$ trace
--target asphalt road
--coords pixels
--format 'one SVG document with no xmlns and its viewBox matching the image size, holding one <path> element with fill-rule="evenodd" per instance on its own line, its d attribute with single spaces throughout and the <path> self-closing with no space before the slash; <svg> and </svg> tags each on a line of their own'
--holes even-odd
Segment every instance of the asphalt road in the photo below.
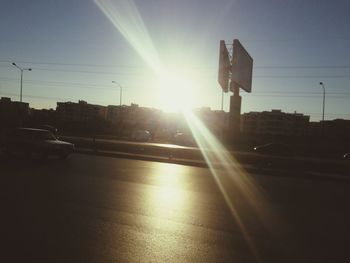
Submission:
<svg viewBox="0 0 350 263">
<path fill-rule="evenodd" d="M 350 242 L 350 184 L 346 182 L 323 180 L 262 175 L 248 175 L 244 181 L 228 180 L 220 187 L 229 191 L 225 199 L 209 169 L 171 164 L 75 154 L 64 160 L 50 159 L 46 161 L 18 159 L 1 159 L 0 163 L 1 245 L 0 262 L 7 262 L 350 262 L 349 246 Z M 232 205 L 230 210 L 227 201 Z"/>
</svg>

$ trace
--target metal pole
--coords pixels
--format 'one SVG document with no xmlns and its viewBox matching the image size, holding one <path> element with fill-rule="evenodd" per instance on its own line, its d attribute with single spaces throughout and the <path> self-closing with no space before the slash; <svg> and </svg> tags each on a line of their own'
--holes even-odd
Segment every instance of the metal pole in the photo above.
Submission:
<svg viewBox="0 0 350 263">
<path fill-rule="evenodd" d="M 120 86 L 120 106 L 122 106 L 122 86 Z"/>
<path fill-rule="evenodd" d="M 324 123 L 325 106 L 325 88 L 323 84 L 323 108 L 322 119 Z"/>
<path fill-rule="evenodd" d="M 321 87 L 322 85 L 323 91 L 323 102 L 322 117 L 322 134 L 324 131 L 324 121 L 325 105 L 325 87 L 323 83 L 324 82 L 320 82 Z"/>
<path fill-rule="evenodd" d="M 239 89 L 238 85 L 233 82 L 231 82 L 231 91 L 233 91 L 233 95 L 230 98 L 230 111 L 229 116 L 230 114 L 229 121 L 229 130 L 232 143 L 233 142 L 238 142 L 238 138 L 240 135 L 240 123 L 241 103 L 241 97 L 239 94 Z"/>
<path fill-rule="evenodd" d="M 222 89 L 222 93 L 221 104 L 221 111 L 223 111 L 223 107 L 224 97 L 224 93 Z"/>
<path fill-rule="evenodd" d="M 117 84 L 119 86 L 120 90 L 120 106 L 122 106 L 122 91 L 123 87 L 117 82 L 116 81 L 112 81 L 112 83 Z"/>
<path fill-rule="evenodd" d="M 23 81 L 23 72 L 24 70 L 31 71 L 33 70 L 30 68 L 23 68 L 19 66 L 14 62 L 11 64 L 21 71 L 20 86 L 20 102 L 22 102 L 22 97 Z"/>
<path fill-rule="evenodd" d="M 23 69 L 19 69 L 21 70 L 21 78 L 20 93 L 20 102 L 22 102 L 22 95 L 23 81 Z"/>
</svg>

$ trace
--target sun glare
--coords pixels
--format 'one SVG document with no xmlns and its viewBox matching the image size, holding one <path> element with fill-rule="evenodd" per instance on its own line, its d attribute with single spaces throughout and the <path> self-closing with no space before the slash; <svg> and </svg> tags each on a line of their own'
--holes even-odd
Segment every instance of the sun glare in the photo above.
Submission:
<svg viewBox="0 0 350 263">
<path fill-rule="evenodd" d="M 199 86 L 198 82 L 199 78 L 194 82 L 196 76 L 182 69 L 187 68 L 183 65 L 177 65 L 176 69 L 181 68 L 182 70 L 175 70 L 170 66 L 168 69 L 162 62 L 158 51 L 155 47 L 152 39 L 134 1 L 132 0 L 121 0 L 116 2 L 111 0 L 93 0 L 99 8 L 149 66 L 154 72 L 157 79 L 152 86 L 156 87 L 154 96 L 156 99 L 155 104 L 163 110 L 169 112 L 184 111 L 192 108 L 196 106 L 197 91 Z M 170 52 L 180 56 L 174 56 L 171 62 L 184 61 L 182 51 L 177 52 Z"/>
<path fill-rule="evenodd" d="M 198 85 L 194 79 L 190 75 L 183 72 L 178 72 L 171 70 L 173 71 L 168 71 L 160 76 L 158 80 L 157 87 L 158 101 L 159 107 L 165 111 L 172 112 L 176 112 L 180 111 L 183 112 L 193 108 L 196 104 L 196 98 L 195 94 L 198 89 Z"/>
</svg>

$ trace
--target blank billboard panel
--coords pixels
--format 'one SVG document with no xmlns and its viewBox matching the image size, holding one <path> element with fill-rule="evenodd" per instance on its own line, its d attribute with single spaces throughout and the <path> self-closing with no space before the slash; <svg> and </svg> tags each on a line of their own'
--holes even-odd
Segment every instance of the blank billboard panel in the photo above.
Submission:
<svg viewBox="0 0 350 263">
<path fill-rule="evenodd" d="M 231 81 L 232 82 L 247 92 L 251 92 L 252 80 L 252 76 L 253 60 L 249 54 L 237 39 L 236 38 L 233 42 L 232 68 Z M 233 87 L 233 85 L 230 86 Z"/>
<path fill-rule="evenodd" d="M 224 41 L 222 39 L 220 42 L 219 67 L 218 80 L 218 81 L 222 88 L 224 92 L 228 92 L 229 86 L 229 79 L 231 67 L 228 50 L 227 49 Z"/>
</svg>

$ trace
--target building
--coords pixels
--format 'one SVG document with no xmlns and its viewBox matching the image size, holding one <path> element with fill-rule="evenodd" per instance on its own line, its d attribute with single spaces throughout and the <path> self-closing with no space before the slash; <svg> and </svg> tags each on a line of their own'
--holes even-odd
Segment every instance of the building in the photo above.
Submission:
<svg viewBox="0 0 350 263">
<path fill-rule="evenodd" d="M 107 112 L 106 116 L 107 121 L 113 125 L 117 125 L 121 128 L 131 129 L 135 128 L 151 130 L 154 130 L 158 124 L 161 115 L 161 111 L 156 109 L 151 108 L 141 107 L 137 104 L 132 103 L 130 106 L 124 105 L 120 106 L 116 106 L 112 105 L 107 106 Z"/>
<path fill-rule="evenodd" d="M 54 125 L 56 121 L 56 111 L 53 109 L 37 109 L 31 108 L 30 111 L 30 118 L 31 122 L 35 125 L 44 124 L 49 124 Z"/>
<path fill-rule="evenodd" d="M 56 113 L 57 119 L 60 121 L 66 122 L 81 123 L 85 123 L 97 120 L 106 120 L 107 114 L 107 107 L 99 105 L 89 104 L 85 101 L 79 99 L 78 103 L 70 102 L 57 102 Z"/>
<path fill-rule="evenodd" d="M 349 140 L 350 138 L 350 120 L 340 119 L 336 119 L 334 120 L 328 120 L 317 122 L 311 122 L 310 125 L 309 134 L 313 136 L 322 136 L 330 138 L 336 138 L 340 140 Z"/>
<path fill-rule="evenodd" d="M 300 136 L 306 134 L 308 130 L 310 116 L 305 115 L 298 113 L 285 113 L 280 110 L 271 110 L 273 111 L 254 112 L 244 113 L 241 117 L 241 133 L 249 135 L 261 135 L 284 136 Z"/>
<path fill-rule="evenodd" d="M 195 115 L 202 121 L 205 126 L 213 132 L 217 134 L 222 134 L 228 127 L 229 119 L 229 113 L 219 110 L 213 110 L 212 111 L 210 107 L 203 107 L 194 110 Z"/>
<path fill-rule="evenodd" d="M 16 126 L 21 126 L 28 117 L 29 115 L 29 103 L 15 101 L 11 101 L 11 99 L 6 97 L 2 97 L 0 100 L 0 119 L 1 125 L 3 128 Z"/>
<path fill-rule="evenodd" d="M 129 106 L 125 105 L 118 106 L 112 105 L 108 105 L 107 108 L 107 121 L 114 125 L 117 124 L 124 123 L 135 124 L 137 121 L 140 109 L 138 105 L 133 103 Z"/>
<path fill-rule="evenodd" d="M 6 113 L 6 115 L 13 114 L 25 114 L 25 115 L 29 114 L 29 103 L 15 101 L 11 101 L 11 98 L 5 97 L 1 97 L 0 102 L 0 112 L 2 113 Z"/>
</svg>

